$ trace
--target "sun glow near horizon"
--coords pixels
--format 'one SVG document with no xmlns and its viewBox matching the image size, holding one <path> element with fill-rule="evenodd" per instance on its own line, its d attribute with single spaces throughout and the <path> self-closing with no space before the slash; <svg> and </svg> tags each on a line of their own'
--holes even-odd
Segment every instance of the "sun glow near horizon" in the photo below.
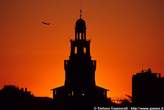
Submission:
<svg viewBox="0 0 164 110">
<path fill-rule="evenodd" d="M 0 4 L 1 10 L 0 20 L 1 24 L 0 51 L 0 87 L 7 84 L 12 84 L 17 85 L 20 87 L 27 87 L 35 96 L 48 96 L 52 97 L 51 89 L 64 84 L 65 73 L 64 70 L 64 60 L 69 58 L 70 52 L 70 39 L 74 39 L 74 30 L 75 22 L 79 17 L 80 6 L 79 1 L 70 0 L 69 2 L 64 0 L 58 1 L 44 0 L 32 1 L 24 0 L 17 2 L 13 2 L 12 0 L 8 0 L 8 2 L 4 1 Z M 164 27 L 162 23 L 163 18 L 162 13 L 164 10 L 162 7 L 163 3 L 159 0 L 155 1 L 151 0 L 142 0 L 134 1 L 124 0 L 126 1 L 118 0 L 118 2 L 111 0 L 98 1 L 100 0 L 90 1 L 84 0 L 83 11 L 83 17 L 87 24 L 87 38 L 91 40 L 91 56 L 97 61 L 96 76 L 96 84 L 109 89 L 108 96 L 111 97 L 124 97 L 127 95 L 131 95 L 131 81 L 132 75 L 142 69 L 151 67 L 153 71 L 164 74 L 164 70 L 162 66 L 164 63 L 164 51 L 163 53 L 164 42 L 163 31 Z M 41 24 L 41 20 L 47 20 L 51 24 L 49 26 Z"/>
</svg>

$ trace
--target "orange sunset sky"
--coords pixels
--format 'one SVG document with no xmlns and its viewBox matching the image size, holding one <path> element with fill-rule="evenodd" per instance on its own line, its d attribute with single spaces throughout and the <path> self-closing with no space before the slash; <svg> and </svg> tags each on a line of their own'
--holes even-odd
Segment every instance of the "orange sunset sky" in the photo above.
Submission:
<svg viewBox="0 0 164 110">
<path fill-rule="evenodd" d="M 133 74 L 147 68 L 151 67 L 154 72 L 158 72 L 164 75 L 164 0 L 0 0 L 0 88 L 7 84 L 13 84 L 22 87 L 27 87 L 35 96 L 47 96 L 52 97 L 52 91 L 49 90 L 64 84 L 64 59 L 68 59 L 70 52 L 70 39 L 74 39 L 74 32 L 75 22 L 79 17 L 79 10 L 83 9 L 83 18 L 87 24 L 87 38 L 91 40 L 91 56 L 97 61 L 96 80 L 97 85 L 104 87 L 110 90 L 107 95 L 110 97 L 125 97 L 125 95 L 131 95 L 131 79 Z M 47 21 L 51 23 L 49 26 L 42 24 L 41 21 Z"/>
</svg>

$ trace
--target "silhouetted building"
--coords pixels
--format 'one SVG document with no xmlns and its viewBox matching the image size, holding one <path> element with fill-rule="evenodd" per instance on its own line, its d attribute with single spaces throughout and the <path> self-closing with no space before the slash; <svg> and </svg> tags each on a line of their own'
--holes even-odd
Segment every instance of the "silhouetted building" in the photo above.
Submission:
<svg viewBox="0 0 164 110">
<path fill-rule="evenodd" d="M 0 109 L 3 110 L 19 110 L 23 109 L 25 110 L 30 109 L 33 97 L 33 96 L 26 88 L 24 89 L 25 88 L 19 89 L 18 87 L 11 85 L 6 85 L 8 86 L 4 86 L 0 91 Z M 24 108 L 25 107 L 27 108 Z"/>
<path fill-rule="evenodd" d="M 164 78 L 160 76 L 160 73 L 152 73 L 151 69 L 146 70 L 148 71 L 141 71 L 141 72 L 134 75 L 133 74 L 132 81 L 132 102 L 134 106 L 152 106 L 150 107 L 159 106 L 164 106 Z"/>
<path fill-rule="evenodd" d="M 4 86 L 1 90 L 0 88 L 0 110 L 56 110 L 52 98 L 44 97 L 36 97 L 32 95 L 30 91 L 27 90 L 27 88 L 21 88 L 21 89 L 13 85 L 8 85 Z"/>
<path fill-rule="evenodd" d="M 94 60 L 92 60 L 90 53 L 90 39 L 89 41 L 86 37 L 86 24 L 84 20 L 83 20 L 80 15 L 80 19 L 77 20 L 75 26 L 75 39 L 70 41 L 71 45 L 71 49 L 69 59 L 64 61 L 65 77 L 65 81 L 64 86 L 63 86 L 56 88 L 53 89 L 53 97 L 55 101 L 58 101 L 68 103 L 68 101 L 70 106 L 74 106 L 79 104 L 81 103 L 85 105 L 102 106 L 106 106 L 108 101 L 107 96 L 107 89 L 97 86 L 96 85 L 95 79 L 96 61 Z M 72 104 L 72 105 L 70 104 L 71 102 Z"/>
</svg>

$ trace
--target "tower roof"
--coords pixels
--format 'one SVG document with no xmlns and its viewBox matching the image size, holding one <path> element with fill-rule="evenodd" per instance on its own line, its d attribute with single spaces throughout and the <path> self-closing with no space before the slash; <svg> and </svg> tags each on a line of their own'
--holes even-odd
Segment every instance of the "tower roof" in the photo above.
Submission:
<svg viewBox="0 0 164 110">
<path fill-rule="evenodd" d="M 75 30 L 77 32 L 86 32 L 86 25 L 85 21 L 81 18 L 76 21 Z"/>
<path fill-rule="evenodd" d="M 80 32 L 81 33 L 86 32 L 86 24 L 84 20 L 82 18 L 82 10 L 80 10 L 80 18 L 76 21 L 75 30 L 76 32 Z"/>
</svg>

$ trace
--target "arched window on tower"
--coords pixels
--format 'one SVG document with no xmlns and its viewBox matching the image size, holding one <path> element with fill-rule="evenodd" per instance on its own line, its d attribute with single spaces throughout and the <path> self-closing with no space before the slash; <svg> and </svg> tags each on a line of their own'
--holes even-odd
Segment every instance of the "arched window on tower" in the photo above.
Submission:
<svg viewBox="0 0 164 110">
<path fill-rule="evenodd" d="M 72 91 L 71 95 L 74 96 L 74 91 Z"/>
<path fill-rule="evenodd" d="M 83 38 L 83 33 L 81 33 L 81 41 Z"/>
<path fill-rule="evenodd" d="M 83 48 L 83 53 L 86 54 L 87 50 L 86 51 L 86 47 Z"/>
<path fill-rule="evenodd" d="M 77 53 L 77 47 L 75 47 L 74 52 L 76 55 Z"/>
</svg>

